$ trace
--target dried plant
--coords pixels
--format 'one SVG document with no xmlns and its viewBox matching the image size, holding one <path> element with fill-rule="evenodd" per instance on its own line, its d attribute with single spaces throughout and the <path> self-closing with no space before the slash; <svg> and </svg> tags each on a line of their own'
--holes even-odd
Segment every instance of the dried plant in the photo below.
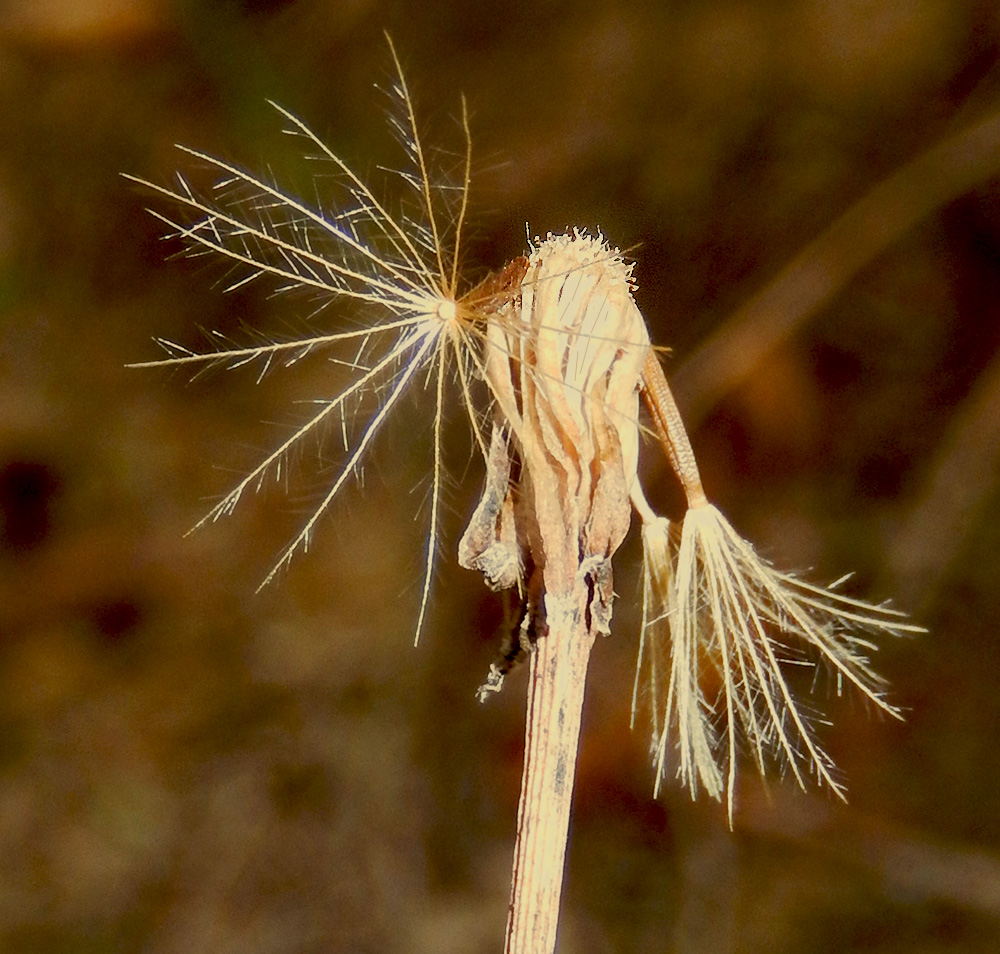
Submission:
<svg viewBox="0 0 1000 954">
<path fill-rule="evenodd" d="M 825 589 L 773 569 L 707 500 L 688 436 L 658 361 L 648 357 L 642 383 L 656 431 L 684 491 L 688 507 L 677 534 L 666 519 L 655 515 L 637 486 L 632 499 L 643 521 L 642 537 L 644 554 L 643 617 L 633 708 L 645 694 L 654 724 L 653 752 L 658 782 L 675 764 L 669 755 L 677 747 L 676 773 L 695 797 L 700 787 L 716 800 L 726 794 L 729 816 L 732 821 L 739 744 L 743 739 L 762 774 L 771 755 L 787 767 L 803 788 L 808 774 L 843 799 L 846 791 L 811 727 L 809 716 L 796 700 L 784 671 L 789 666 L 829 667 L 840 688 L 846 681 L 883 712 L 898 718 L 901 713 L 886 700 L 883 681 L 872 671 L 866 654 L 877 646 L 859 633 L 894 635 L 923 631 L 895 610 L 846 597 L 835 590 L 847 577 Z M 706 685 L 718 687 L 708 695 Z"/>
<path fill-rule="evenodd" d="M 339 420 L 347 454 L 339 476 L 260 585 L 267 585 L 298 551 L 307 551 L 319 520 L 365 459 L 372 443 L 404 393 L 417 381 L 434 392 L 434 444 L 427 557 L 415 639 L 419 639 L 426 613 L 438 536 L 442 482 L 441 443 L 446 380 L 454 372 L 473 433 L 486 455 L 470 381 L 485 376 L 480 355 L 490 320 L 500 321 L 510 301 L 507 272 L 463 290 L 459 266 L 470 179 L 471 143 L 464 100 L 461 114 L 466 144 L 464 174 L 459 189 L 435 188 L 413 114 L 412 101 L 393 49 L 399 79 L 391 91 L 407 120 L 397 126 L 413 169 L 400 177 L 415 199 L 418 214 L 394 216 L 349 166 L 293 115 L 272 103 L 289 124 L 285 133 L 304 139 L 316 153 L 311 157 L 329 165 L 345 192 L 340 207 L 311 206 L 256 175 L 207 154 L 180 146 L 181 150 L 222 173 L 210 197 L 201 197 L 180 174 L 177 188 L 167 188 L 127 176 L 171 200 L 188 215 L 183 222 L 151 210 L 197 253 L 219 253 L 239 267 L 228 292 L 257 279 L 271 279 L 279 292 L 311 291 L 319 302 L 318 314 L 334 301 L 345 300 L 365 309 L 370 321 L 354 329 L 241 347 L 222 346 L 199 354 L 166 339 L 157 339 L 169 357 L 132 367 L 207 366 L 239 367 L 259 361 L 261 377 L 274 365 L 289 367 L 311 353 L 337 346 L 348 348 L 348 358 L 335 359 L 358 373 L 352 382 L 333 398 L 317 401 L 317 411 L 254 467 L 193 529 L 233 512 L 247 489 L 259 490 L 270 477 L 279 477 L 291 450 L 307 436 Z M 352 417 L 356 403 L 373 392 L 380 395 L 379 408 L 357 432 Z"/>
<path fill-rule="evenodd" d="M 635 693 L 648 692 L 654 728 L 654 757 L 659 779 L 671 769 L 673 745 L 678 749 L 677 773 L 694 798 L 700 786 L 714 798 L 727 794 L 728 810 L 732 820 L 739 741 L 745 739 L 751 758 L 764 774 L 769 756 L 777 756 L 804 788 L 807 772 L 843 799 L 845 792 L 832 761 L 816 739 L 807 713 L 800 708 L 783 670 L 787 667 L 826 665 L 835 673 L 838 688 L 848 682 L 881 710 L 898 718 L 901 713 L 885 699 L 883 682 L 871 669 L 866 654 L 877 647 L 857 632 L 896 633 L 920 631 L 893 610 L 864 603 L 776 571 L 743 540 L 714 506 L 708 504 L 687 511 L 676 544 L 668 521 L 658 517 L 643 525 L 644 567 L 643 623 Z M 705 683 L 719 687 L 710 699 Z M 648 676 L 645 690 L 639 676 Z"/>
<path fill-rule="evenodd" d="M 346 452 L 338 477 L 264 582 L 309 545 L 318 522 L 360 463 L 404 392 L 416 382 L 433 394 L 433 440 L 428 542 L 416 637 L 424 626 L 439 530 L 444 415 L 453 382 L 485 463 L 485 490 L 458 548 L 461 565 L 481 571 L 493 588 L 516 588 L 525 606 L 520 624 L 480 693 L 499 689 L 512 662 L 525 652 L 529 660 L 529 708 L 507 950 L 539 953 L 553 950 L 587 663 L 595 636 L 609 633 L 613 594 L 611 560 L 628 530 L 633 507 L 643 520 L 644 602 L 634 706 L 645 703 L 651 711 L 657 780 L 674 770 L 690 791 L 726 799 L 731 819 L 741 744 L 761 770 L 776 755 L 803 786 L 809 774 L 842 798 L 844 790 L 786 676 L 788 666 L 826 667 L 880 709 L 898 716 L 866 659 L 877 635 L 916 631 L 897 612 L 802 582 L 767 565 L 705 498 L 691 446 L 634 297 L 630 265 L 601 237 L 582 232 L 536 240 L 528 254 L 478 284 L 463 285 L 459 260 L 469 192 L 469 132 L 464 105 L 465 163 L 461 186 L 452 192 L 435 189 L 414 119 L 413 105 L 397 60 L 396 95 L 406 121 L 399 126 L 413 169 L 402 178 L 416 198 L 420 218 L 393 216 L 364 182 L 297 119 L 279 107 L 291 134 L 304 138 L 334 170 L 346 193 L 338 210 L 308 205 L 252 173 L 199 152 L 185 150 L 223 174 L 211 198 L 199 197 L 182 177 L 177 188 L 151 187 L 190 213 L 184 222 L 158 215 L 197 252 L 222 253 L 239 268 L 233 287 L 267 277 L 281 289 L 312 290 L 322 304 L 343 298 L 359 307 L 367 322 L 351 330 L 196 353 L 163 340 L 168 357 L 139 366 L 188 366 L 290 365 L 318 349 L 345 345 L 354 378 L 241 480 L 200 523 L 231 513 L 247 489 L 256 489 L 282 468 L 289 450 L 311 432 L 340 421 Z M 689 509 L 679 525 L 653 513 L 636 478 L 640 444 L 647 433 L 659 440 L 685 492 Z M 379 406 L 357 431 L 351 416 L 359 397 L 377 392 Z M 640 423 L 640 397 L 652 423 Z M 485 384 L 486 404 L 475 398 Z"/>
</svg>

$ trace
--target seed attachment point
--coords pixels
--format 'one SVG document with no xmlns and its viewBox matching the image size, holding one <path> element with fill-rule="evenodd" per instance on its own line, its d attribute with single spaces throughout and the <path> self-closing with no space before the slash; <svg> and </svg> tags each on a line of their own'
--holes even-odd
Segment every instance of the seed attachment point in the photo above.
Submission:
<svg viewBox="0 0 1000 954">
<path fill-rule="evenodd" d="M 457 306 L 455 302 L 449 299 L 444 299 L 438 305 L 436 311 L 436 315 L 442 323 L 449 324 L 453 322 L 457 315 Z"/>
</svg>

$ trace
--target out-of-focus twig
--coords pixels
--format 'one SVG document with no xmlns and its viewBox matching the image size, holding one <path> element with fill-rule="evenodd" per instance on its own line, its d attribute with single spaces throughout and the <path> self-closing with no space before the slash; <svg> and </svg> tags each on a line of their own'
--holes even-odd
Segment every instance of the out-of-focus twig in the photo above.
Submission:
<svg viewBox="0 0 1000 954">
<path fill-rule="evenodd" d="M 850 279 L 933 210 L 971 189 L 978 183 L 1000 172 L 1000 112 L 994 111 L 983 121 L 942 141 L 877 185 L 820 235 L 806 246 L 777 276 L 732 315 L 674 371 L 670 382 L 682 402 L 689 428 L 695 427 L 722 396 L 748 378 L 763 358 L 781 344 L 810 315 L 829 301 Z"/>
<path fill-rule="evenodd" d="M 913 606 L 931 599 L 938 584 L 967 534 L 976 524 L 975 515 L 1000 478 L 1000 358 L 994 358 L 954 417 L 933 463 L 922 496 L 896 535 L 890 555 L 890 563 L 901 599 Z"/>
<path fill-rule="evenodd" d="M 746 792 L 737 830 L 757 836 L 795 844 L 818 855 L 854 865 L 860 864 L 875 873 L 888 896 L 908 899 L 912 905 L 942 901 L 993 919 L 1000 918 L 1000 857 L 981 848 L 932 839 L 927 833 L 865 815 L 854 807 L 848 813 L 826 799 L 797 793 L 787 797 L 779 791 L 769 792 L 765 800 L 762 789 Z"/>
</svg>

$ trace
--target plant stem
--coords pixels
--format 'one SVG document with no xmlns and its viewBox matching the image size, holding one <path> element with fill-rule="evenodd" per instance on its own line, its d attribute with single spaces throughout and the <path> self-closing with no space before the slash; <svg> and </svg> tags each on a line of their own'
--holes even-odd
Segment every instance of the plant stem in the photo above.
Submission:
<svg viewBox="0 0 1000 954">
<path fill-rule="evenodd" d="M 595 636 L 587 627 L 588 587 L 581 581 L 570 596 L 545 596 L 547 633 L 536 641 L 530 652 L 524 764 L 518 813 L 511 897 L 504 954 L 552 954 L 555 948 L 570 815 L 588 662 Z"/>
</svg>

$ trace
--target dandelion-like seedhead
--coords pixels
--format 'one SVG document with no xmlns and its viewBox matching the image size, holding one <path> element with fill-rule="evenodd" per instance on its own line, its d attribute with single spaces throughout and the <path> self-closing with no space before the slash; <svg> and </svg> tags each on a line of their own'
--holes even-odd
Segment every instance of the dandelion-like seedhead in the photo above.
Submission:
<svg viewBox="0 0 1000 954">
<path fill-rule="evenodd" d="M 838 689 L 847 683 L 883 712 L 898 718 L 901 712 L 886 699 L 884 681 L 873 672 L 867 655 L 877 647 L 871 637 L 921 631 L 892 609 L 849 598 L 830 588 L 816 587 L 768 565 L 711 504 L 689 509 L 679 529 L 659 517 L 643 525 L 644 573 L 643 618 L 635 696 L 644 691 L 653 719 L 653 753 L 658 783 L 673 767 L 694 798 L 700 787 L 717 800 L 726 794 L 731 819 L 739 756 L 746 754 L 764 774 L 769 759 L 775 756 L 804 788 L 809 775 L 843 799 L 845 790 L 832 761 L 816 739 L 812 719 L 791 690 L 788 668 L 824 666 L 834 673 Z"/>
<path fill-rule="evenodd" d="M 531 621 L 576 587 L 589 586 L 591 631 L 608 632 L 612 597 L 610 561 L 628 530 L 632 507 L 641 516 L 644 551 L 643 618 L 633 711 L 643 701 L 651 710 L 657 781 L 673 769 L 694 796 L 700 788 L 732 809 L 740 740 L 762 771 L 768 754 L 779 755 L 801 785 L 810 774 L 841 796 L 844 791 L 785 675 L 788 665 L 824 664 L 878 707 L 897 716 L 866 659 L 876 635 L 917 631 L 893 611 L 804 583 L 766 564 L 705 498 L 693 452 L 634 298 L 630 266 L 602 237 L 581 231 L 535 240 L 528 254 L 477 284 L 464 284 L 460 267 L 470 181 L 470 135 L 464 101 L 465 164 L 459 188 L 434 188 L 403 75 L 393 49 L 398 79 L 392 90 L 404 120 L 396 123 L 410 166 L 400 174 L 419 211 L 395 216 L 354 172 L 298 119 L 277 105 L 289 134 L 303 139 L 343 191 L 337 207 L 302 201 L 263 178 L 207 154 L 179 147 L 221 175 L 210 196 L 199 195 L 182 176 L 172 189 L 141 182 L 185 211 L 177 219 L 153 212 L 196 253 L 217 253 L 230 261 L 237 275 L 228 289 L 265 279 L 278 291 L 306 291 L 316 299 L 315 335 L 234 347 L 219 337 L 216 348 L 198 353 L 161 338 L 167 357 L 135 366 L 237 367 L 257 363 L 261 374 L 329 348 L 354 377 L 337 395 L 315 401 L 311 415 L 262 459 L 196 526 L 232 513 L 244 495 L 280 475 L 289 454 L 306 436 L 334 426 L 341 431 L 345 453 L 335 479 L 261 585 L 266 584 L 310 543 L 322 517 L 363 462 L 401 397 L 414 385 L 431 394 L 432 452 L 427 541 L 416 638 L 424 626 L 439 535 L 444 414 L 457 395 L 486 466 L 485 490 L 459 546 L 459 563 L 481 571 L 493 588 L 516 587 L 526 605 L 522 634 L 545 633 Z M 686 493 L 689 510 L 679 525 L 653 513 L 635 476 L 643 431 L 657 437 Z M 351 328 L 319 331 L 336 301 L 351 306 Z M 377 395 L 377 407 L 363 422 L 353 419 L 365 396 Z M 640 397 L 649 413 L 652 426 L 640 425 Z M 498 688 L 505 669 L 499 669 L 487 688 Z"/>
<path fill-rule="evenodd" d="M 310 291 L 319 304 L 312 320 L 325 318 L 329 304 L 342 301 L 355 307 L 355 328 L 272 342 L 194 352 L 171 341 L 157 339 L 169 357 L 133 366 L 220 366 L 231 368 L 258 362 L 261 376 L 273 366 L 289 367 L 313 352 L 340 348 L 336 360 L 356 372 L 350 384 L 332 398 L 317 400 L 311 417 L 263 458 L 195 527 L 232 513 L 247 490 L 258 490 L 271 478 L 279 476 L 290 452 L 308 435 L 339 424 L 346 456 L 337 477 L 260 586 L 264 586 L 300 552 L 308 549 L 320 519 L 366 459 L 373 442 L 401 398 L 414 383 L 433 392 L 433 458 L 426 565 L 415 637 L 424 625 L 439 529 L 442 482 L 442 426 L 446 408 L 446 381 L 456 378 L 461 402 L 482 452 L 487 454 L 471 382 L 485 378 L 481 355 L 488 324 L 505 321 L 523 269 L 519 262 L 474 287 L 463 287 L 459 270 L 469 186 L 470 140 L 464 100 L 461 118 L 466 145 L 462 185 L 439 190 L 433 185 L 413 114 L 412 101 L 393 49 L 398 79 L 391 91 L 405 119 L 396 123 L 410 166 L 400 174 L 406 188 L 415 194 L 419 215 L 395 216 L 353 170 L 295 116 L 273 103 L 287 123 L 285 132 L 304 140 L 344 190 L 338 208 L 306 203 L 259 176 L 202 152 L 178 147 L 221 174 L 210 196 L 199 196 L 180 175 L 175 189 L 136 180 L 177 204 L 187 214 L 182 221 L 151 211 L 186 241 L 193 254 L 217 253 L 232 262 L 238 274 L 227 291 L 255 280 L 269 280 L 278 292 Z M 377 411 L 357 430 L 352 415 L 362 397 L 375 393 L 379 399 Z"/>
</svg>

